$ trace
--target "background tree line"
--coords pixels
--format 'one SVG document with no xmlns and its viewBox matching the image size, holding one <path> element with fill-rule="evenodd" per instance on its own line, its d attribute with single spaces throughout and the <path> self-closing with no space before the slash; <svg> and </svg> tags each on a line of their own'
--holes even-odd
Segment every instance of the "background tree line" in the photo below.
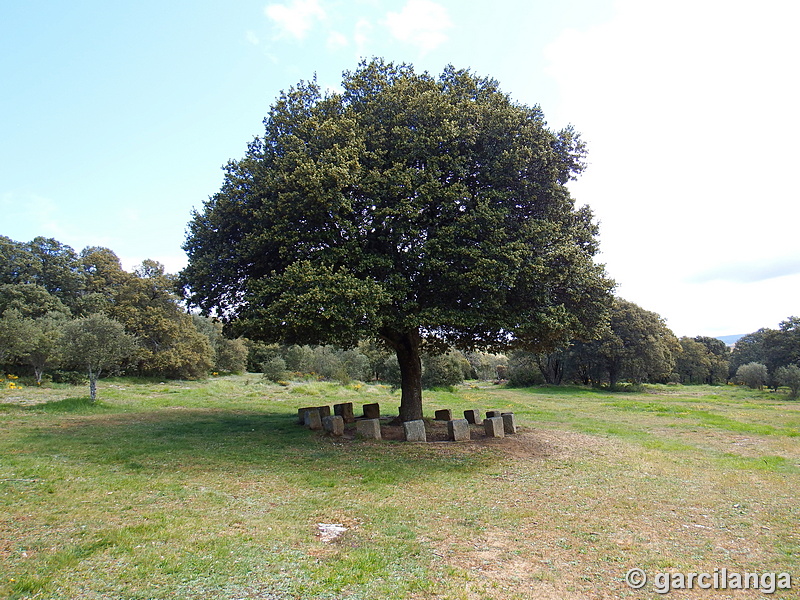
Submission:
<svg viewBox="0 0 800 600">
<path fill-rule="evenodd" d="M 617 388 L 620 384 L 663 383 L 702 384 L 716 385 L 729 382 L 743 384 L 754 388 L 788 386 L 792 398 L 797 397 L 800 386 L 800 318 L 792 317 L 782 322 L 777 330 L 763 328 L 742 337 L 732 349 L 719 339 L 703 336 L 677 338 L 659 315 L 620 298 L 613 298 L 610 322 L 597 339 L 586 341 L 575 340 L 549 353 L 512 352 L 509 357 L 507 374 L 512 385 L 559 384 L 566 382 L 588 385 L 601 385 Z"/>
<path fill-rule="evenodd" d="M 72 383 L 89 378 L 93 396 L 96 379 L 104 375 L 120 374 L 178 379 L 202 378 L 213 372 L 262 372 L 275 381 L 303 375 L 341 381 L 377 379 L 396 386 L 401 382 L 396 355 L 372 342 L 362 342 L 355 349 L 343 350 L 329 345 L 309 346 L 271 344 L 224 336 L 221 322 L 187 313 L 178 294 L 175 276 L 165 273 L 163 265 L 147 259 L 131 273 L 124 271 L 116 254 L 107 248 L 87 247 L 79 253 L 56 240 L 40 237 L 24 244 L 0 235 L 0 368 L 4 373 L 33 378 L 38 383 L 48 379 Z M 453 351 L 440 355 L 425 355 L 423 362 L 425 387 L 452 386 L 466 379 L 495 379 L 497 363 L 505 363 L 505 357 L 486 353 Z"/>
<path fill-rule="evenodd" d="M 93 383 L 97 377 L 110 372 L 123 372 L 131 375 L 189 379 L 203 377 L 212 371 L 242 371 L 246 368 L 247 350 L 243 340 L 225 338 L 220 323 L 187 313 L 176 293 L 175 279 L 157 262 L 147 259 L 131 273 L 123 271 L 119 258 L 108 248 L 88 247 L 79 253 L 54 239 L 39 237 L 25 244 L 0 236 L 0 365 L 6 373 L 33 376 L 38 384 L 46 377 L 68 381 L 87 375 Z"/>
<path fill-rule="evenodd" d="M 400 385 L 400 371 L 395 352 L 370 340 L 346 351 L 330 345 L 282 345 L 225 336 L 221 322 L 187 312 L 178 294 L 179 282 L 158 263 L 147 259 L 131 273 L 123 271 L 119 258 L 108 248 L 88 247 L 79 253 L 53 239 L 38 237 L 25 244 L 0 236 L 0 367 L 7 373 L 31 377 L 37 382 L 49 378 L 63 382 L 88 377 L 92 383 L 100 376 L 113 373 L 181 379 L 203 378 L 212 372 L 262 372 L 275 382 L 302 375 L 340 381 L 382 381 L 395 386 Z M 622 384 L 661 383 L 702 384 L 742 383 L 756 387 L 785 385 L 796 398 L 800 384 L 800 318 L 790 317 L 774 329 L 763 328 L 742 337 L 732 350 L 719 339 L 701 336 L 677 338 L 659 315 L 620 298 L 612 298 L 609 322 L 594 340 L 574 340 L 547 354 L 516 350 L 506 355 L 455 350 L 422 356 L 423 387 L 446 387 L 470 379 L 507 379 L 515 386 L 571 383 L 617 387 Z M 93 355 L 91 345 L 100 349 Z"/>
</svg>

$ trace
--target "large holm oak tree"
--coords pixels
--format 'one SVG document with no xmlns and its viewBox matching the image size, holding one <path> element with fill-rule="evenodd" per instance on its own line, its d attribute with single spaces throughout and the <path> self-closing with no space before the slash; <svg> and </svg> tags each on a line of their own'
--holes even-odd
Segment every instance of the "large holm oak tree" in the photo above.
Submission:
<svg viewBox="0 0 800 600">
<path fill-rule="evenodd" d="M 346 347 L 370 337 L 380 339 L 396 353 L 402 374 L 400 417 L 404 421 L 422 418 L 421 352 L 447 348 L 499 350 L 515 346 L 544 350 L 568 339 L 591 335 L 603 320 L 610 298 L 611 282 L 593 258 L 597 250 L 597 230 L 588 207 L 576 208 L 565 184 L 583 170 L 584 145 L 572 128 L 551 132 L 539 108 L 514 103 L 493 81 L 449 66 L 438 78 L 375 59 L 344 75 L 341 92 L 322 93 L 315 81 L 302 83 L 281 94 L 265 120 L 265 135 L 255 138 L 243 159 L 227 163 L 223 186 L 192 218 L 184 247 L 190 261 L 180 276 L 190 303 L 230 321 L 252 338 L 291 343 L 331 343 Z"/>
</svg>

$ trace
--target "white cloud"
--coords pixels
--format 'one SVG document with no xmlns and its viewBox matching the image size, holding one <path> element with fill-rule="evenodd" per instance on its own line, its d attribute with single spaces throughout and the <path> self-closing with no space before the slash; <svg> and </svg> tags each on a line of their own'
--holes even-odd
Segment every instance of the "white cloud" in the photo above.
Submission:
<svg viewBox="0 0 800 600">
<path fill-rule="evenodd" d="M 250 44 L 255 45 L 259 45 L 260 41 L 256 33 L 251 30 L 248 30 L 245 35 L 246 39 Z"/>
<path fill-rule="evenodd" d="M 315 21 L 322 21 L 326 20 L 326 14 L 317 0 L 293 0 L 288 4 L 270 4 L 265 9 L 266 16 L 276 23 L 282 35 L 287 35 L 299 40 L 304 39 L 312 28 Z"/>
<path fill-rule="evenodd" d="M 335 51 L 348 46 L 349 42 L 348 38 L 343 34 L 339 32 L 335 31 L 331 31 L 328 36 L 327 41 L 327 46 L 330 51 Z"/>
<path fill-rule="evenodd" d="M 355 27 L 354 40 L 357 52 L 357 56 L 361 57 L 367 54 L 366 49 L 370 40 L 369 35 L 373 28 L 372 24 L 366 18 L 361 18 L 356 23 Z"/>
<path fill-rule="evenodd" d="M 556 122 L 573 122 L 589 144 L 589 170 L 572 188 L 579 202 L 591 205 L 601 221 L 601 246 L 609 269 L 621 284 L 619 294 L 661 314 L 684 334 L 700 334 L 704 331 L 685 331 L 684 325 L 729 318 L 759 310 L 750 286 L 739 288 L 699 281 L 698 273 L 736 271 L 737 265 L 774 264 L 799 255 L 794 236 L 776 234 L 776 226 L 800 221 L 800 197 L 793 172 L 800 159 L 796 138 L 800 137 L 800 89 L 793 80 L 800 43 L 793 26 L 800 18 L 800 4 L 785 0 L 766 0 L 756 4 L 724 0 L 674 0 L 668 4 L 621 0 L 614 19 L 583 31 L 566 31 L 547 50 L 551 73 L 562 95 Z M 783 292 L 785 317 L 791 315 L 789 293 Z M 769 284 L 773 289 L 797 279 L 779 278 Z M 749 272 L 739 279 L 759 277 Z"/>
<path fill-rule="evenodd" d="M 438 47 L 448 39 L 445 32 L 453 26 L 446 9 L 442 6 L 429 0 L 409 0 L 399 13 L 391 12 L 387 14 L 386 23 L 392 35 L 398 40 L 417 46 L 422 53 L 426 53 Z"/>
</svg>

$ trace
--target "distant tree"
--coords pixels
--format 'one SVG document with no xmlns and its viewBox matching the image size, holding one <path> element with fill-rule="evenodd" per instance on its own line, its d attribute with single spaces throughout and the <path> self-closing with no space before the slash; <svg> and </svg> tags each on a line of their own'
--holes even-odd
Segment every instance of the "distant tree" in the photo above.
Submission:
<svg viewBox="0 0 800 600">
<path fill-rule="evenodd" d="M 31 275 L 34 271 L 33 262 L 33 258 L 28 247 L 24 244 L 13 240 L 5 236 L 0 236 L 0 284 L 30 283 Z"/>
<path fill-rule="evenodd" d="M 729 361 L 731 352 L 730 349 L 722 340 L 705 336 L 696 336 L 693 341 L 703 344 L 706 349 L 709 365 L 708 375 L 705 382 L 710 385 L 714 385 L 726 381 L 729 376 Z"/>
<path fill-rule="evenodd" d="M 190 315 L 181 309 L 178 298 L 174 292 L 175 278 L 165 273 L 163 265 L 155 261 L 146 260 L 131 274 L 126 274 L 113 298 L 113 302 L 106 312 L 113 318 L 123 324 L 127 332 L 139 339 L 140 348 L 135 367 L 140 374 L 185 379 L 195 379 L 207 376 L 213 365 L 214 356 L 209 338 L 198 331 Z"/>
<path fill-rule="evenodd" d="M 71 321 L 64 326 L 61 346 L 64 364 L 84 371 L 89 378 L 90 396 L 93 402 L 97 399 L 96 384 L 101 375 L 119 369 L 136 351 L 136 342 L 135 337 L 126 333 L 122 324 L 100 313 L 97 313 Z"/>
<path fill-rule="evenodd" d="M 213 369 L 219 372 L 238 373 L 242 373 L 246 371 L 248 350 L 242 338 L 230 339 L 222 337 L 212 341 L 212 348 L 214 351 L 214 364 Z"/>
<path fill-rule="evenodd" d="M 538 353 L 519 350 L 515 350 L 509 354 L 506 374 L 509 384 L 514 387 L 528 387 L 544 383 L 545 379 L 538 365 L 539 361 L 539 357 Z"/>
<path fill-rule="evenodd" d="M 508 357 L 501 354 L 494 354 L 482 352 L 469 352 L 465 355 L 471 367 L 470 379 L 491 380 L 498 378 L 497 369 L 497 365 L 507 365 L 508 361 Z"/>
<path fill-rule="evenodd" d="M 19 354 L 20 361 L 32 367 L 37 384 L 41 384 L 45 370 L 53 368 L 59 365 L 61 361 L 61 339 L 63 328 L 69 320 L 62 313 L 54 312 L 35 319 L 29 319 L 26 327 L 29 338 L 25 350 Z"/>
<path fill-rule="evenodd" d="M 777 367 L 800 363 L 800 317 L 790 317 L 780 323 L 778 333 L 775 339 L 775 347 L 773 353 L 773 359 Z"/>
<path fill-rule="evenodd" d="M 119 259 L 115 253 L 109 249 L 101 247 L 87 247 L 79 254 L 79 266 L 84 278 L 84 292 L 76 303 L 74 311 L 77 316 L 84 316 L 96 312 L 107 312 L 113 304 L 118 293 L 130 276 L 122 267 Z"/>
<path fill-rule="evenodd" d="M 730 369 L 734 374 L 740 366 L 753 362 L 757 362 L 765 365 L 769 373 L 774 375 L 779 367 L 795 364 L 800 364 L 800 317 L 790 317 L 780 323 L 778 329 L 763 328 L 744 336 L 737 341 L 730 358 Z"/>
<path fill-rule="evenodd" d="M 37 318 L 53 313 L 59 313 L 66 317 L 71 315 L 69 308 L 57 297 L 48 292 L 43 286 L 31 283 L 20 283 L 16 284 L 0 284 L 0 313 L 11 308 L 18 311 L 21 316 L 28 318 Z"/>
<path fill-rule="evenodd" d="M 18 358 L 30 350 L 33 333 L 31 326 L 32 320 L 23 316 L 17 309 L 12 308 L 4 310 L 0 316 L 0 365 L 5 365 Z"/>
<path fill-rule="evenodd" d="M 370 370 L 370 375 L 367 379 L 374 380 L 382 379 L 383 366 L 390 354 L 384 344 L 377 343 L 373 340 L 361 340 L 357 346 L 359 353 L 366 357 L 368 361 Z"/>
<path fill-rule="evenodd" d="M 636 383 L 665 381 L 673 371 L 676 359 L 681 350 L 681 344 L 658 314 L 644 309 L 633 303 L 617 297 L 612 302 L 611 320 L 608 328 L 597 341 L 572 344 L 573 361 L 576 369 L 585 371 L 582 376 L 588 381 L 605 381 L 614 389 L 621 380 Z"/>
<path fill-rule="evenodd" d="M 766 366 L 760 363 L 752 362 L 745 365 L 742 365 L 737 369 L 736 376 L 737 381 L 746 385 L 752 389 L 761 389 L 768 383 L 769 374 Z"/>
<path fill-rule="evenodd" d="M 789 387 L 790 391 L 789 395 L 790 399 L 796 399 L 800 391 L 800 367 L 793 364 L 780 367 L 776 370 L 775 377 L 780 385 Z"/>
<path fill-rule="evenodd" d="M 422 384 L 424 388 L 448 387 L 458 385 L 464 381 L 464 374 L 465 368 L 469 371 L 469 364 L 461 353 L 457 351 L 452 351 L 444 354 L 423 355 L 422 360 L 423 367 Z"/>
<path fill-rule="evenodd" d="M 682 350 L 676 358 L 675 371 L 678 375 L 681 383 L 704 383 L 708 381 L 711 375 L 711 360 L 707 347 L 703 344 L 689 337 L 682 337 L 680 340 Z"/>
<path fill-rule="evenodd" d="M 247 371 L 255 373 L 258 372 L 263 372 L 262 365 L 277 356 L 281 356 L 281 348 L 276 344 L 269 344 L 262 341 L 258 341 L 244 338 L 243 341 L 248 351 L 247 360 Z"/>
<path fill-rule="evenodd" d="M 552 385 L 561 385 L 565 376 L 569 354 L 567 350 L 563 348 L 558 348 L 553 351 L 546 353 L 540 353 L 535 357 L 538 368 L 544 378 L 545 383 Z"/>
<path fill-rule="evenodd" d="M 207 337 L 213 352 L 213 370 L 217 372 L 242 373 L 247 370 L 248 347 L 241 338 L 231 339 L 225 337 L 222 323 L 209 318 L 198 315 L 192 315 L 193 322 L 199 332 Z"/>
<path fill-rule="evenodd" d="M 75 306 L 84 289 L 84 282 L 76 252 L 69 246 L 61 243 L 54 239 L 39 236 L 27 244 L 32 257 L 33 271 L 28 282 L 40 285 L 71 309 Z"/>
<path fill-rule="evenodd" d="M 281 95 L 265 120 L 265 135 L 250 143 L 245 159 L 228 163 L 223 186 L 192 219 L 185 247 L 190 260 L 181 277 L 190 303 L 235 321 L 248 337 L 286 343 L 355 346 L 363 339 L 379 339 L 395 352 L 402 377 L 401 420 L 422 419 L 422 354 L 449 349 L 498 351 L 515 345 L 542 352 L 575 337 L 592 335 L 603 321 L 612 285 L 602 266 L 595 264 L 598 231 L 588 208 L 576 208 L 566 185 L 584 169 L 585 146 L 573 130 L 549 131 L 540 108 L 514 102 L 491 80 L 449 67 L 437 78 L 375 59 L 344 75 L 343 92 L 323 94 L 317 83 L 303 83 Z"/>
</svg>

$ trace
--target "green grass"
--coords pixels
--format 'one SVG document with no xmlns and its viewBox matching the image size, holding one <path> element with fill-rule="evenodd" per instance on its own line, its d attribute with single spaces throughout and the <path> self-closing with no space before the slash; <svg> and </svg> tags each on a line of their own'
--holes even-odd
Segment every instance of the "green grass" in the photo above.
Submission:
<svg viewBox="0 0 800 600">
<path fill-rule="evenodd" d="M 426 393 L 426 416 L 438 408 L 514 410 L 521 433 L 502 440 L 423 444 L 331 438 L 296 425 L 297 408 L 313 404 L 380 402 L 385 415 L 396 411 L 400 395 L 383 386 L 296 381 L 285 387 L 249 375 L 216 378 L 205 382 L 102 380 L 94 405 L 82 396 L 84 389 L 61 386 L 0 392 L 0 598 L 73 598 L 444 598 L 463 599 L 647 597 L 624 586 L 627 569 L 702 571 L 724 566 L 730 570 L 788 571 L 800 577 L 797 495 L 800 484 L 800 404 L 775 394 L 728 387 L 648 387 L 640 392 L 614 393 L 570 387 L 513 390 L 481 383 Z M 319 541 L 317 523 L 341 523 L 349 530 L 332 544 Z M 772 598 L 797 598 L 798 581 L 791 596 L 779 591 Z"/>
</svg>

